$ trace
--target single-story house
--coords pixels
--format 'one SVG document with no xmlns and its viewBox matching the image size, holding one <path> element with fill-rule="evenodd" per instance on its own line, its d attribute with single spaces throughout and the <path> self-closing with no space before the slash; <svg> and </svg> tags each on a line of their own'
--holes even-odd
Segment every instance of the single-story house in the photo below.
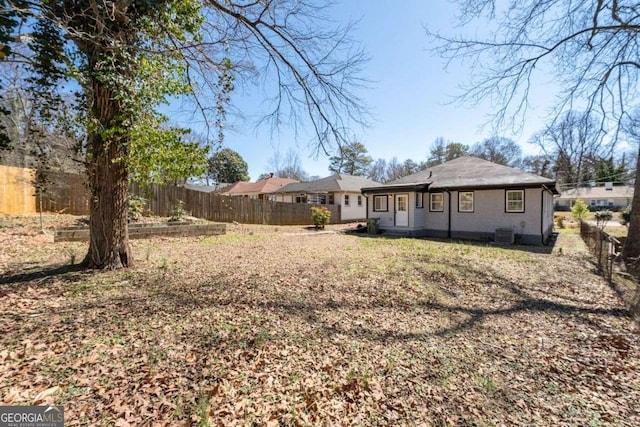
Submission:
<svg viewBox="0 0 640 427">
<path fill-rule="evenodd" d="M 272 176 L 255 182 L 246 182 L 242 181 L 221 189 L 220 191 L 216 191 L 217 194 L 222 195 L 229 196 L 246 197 L 254 199 L 259 199 L 274 200 L 273 193 L 279 189 L 289 184 L 300 182 L 294 179 L 274 177 Z"/>
<path fill-rule="evenodd" d="M 367 218 L 378 218 L 378 226 L 380 230 L 400 235 L 443 237 L 482 240 L 494 240 L 507 243 L 542 244 L 551 236 L 553 225 L 553 196 L 557 191 L 553 180 L 470 156 L 464 156 L 382 185 L 366 187 L 361 190 L 367 198 Z"/>
<path fill-rule="evenodd" d="M 354 221 L 366 219 L 366 205 L 365 198 L 361 192 L 361 188 L 379 185 L 379 183 L 362 177 L 345 174 L 333 174 L 335 175 L 312 181 L 288 184 L 274 192 L 275 200 L 282 202 L 340 205 L 340 221 Z"/>
<path fill-rule="evenodd" d="M 608 182 L 605 186 L 583 187 L 562 190 L 559 195 L 555 197 L 556 208 L 568 211 L 577 199 L 581 199 L 590 207 L 596 209 L 620 209 L 630 205 L 632 201 L 634 193 L 634 187 L 629 185 L 615 186 Z"/>
</svg>

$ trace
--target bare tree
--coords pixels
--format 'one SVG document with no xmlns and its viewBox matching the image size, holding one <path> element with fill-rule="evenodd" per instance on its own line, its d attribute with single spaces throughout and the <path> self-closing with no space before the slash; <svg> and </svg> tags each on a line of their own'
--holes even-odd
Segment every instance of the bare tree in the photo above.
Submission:
<svg viewBox="0 0 640 427">
<path fill-rule="evenodd" d="M 448 60 L 468 60 L 474 68 L 460 101 L 474 104 L 489 99 L 494 101 L 497 107 L 494 117 L 496 124 L 521 124 L 526 115 L 530 92 L 536 89 L 537 77 L 552 76 L 560 89 L 556 113 L 572 109 L 574 105 L 586 105 L 586 111 L 599 112 L 602 118 L 618 120 L 635 104 L 639 94 L 640 63 L 638 59 L 637 38 L 640 33 L 640 11 L 635 0 L 604 0 L 577 2 L 570 0 L 510 0 L 504 3 L 493 0 L 457 0 L 460 6 L 463 22 L 470 22 L 477 18 L 486 18 L 492 21 L 493 31 L 486 38 L 478 39 L 461 36 L 450 36 L 427 31 L 438 43 L 436 50 Z"/>
<path fill-rule="evenodd" d="M 549 178 L 553 178 L 552 165 L 552 159 L 545 155 L 531 155 L 529 156 L 525 156 L 522 160 L 520 167 L 523 170 L 530 173 Z"/>
<path fill-rule="evenodd" d="M 386 159 L 378 158 L 370 167 L 367 173 L 367 178 L 377 182 L 383 183 L 386 182 L 386 178 L 387 164 Z"/>
<path fill-rule="evenodd" d="M 83 134 L 74 132 L 74 121 L 71 117 L 73 106 L 69 101 L 61 103 L 58 110 L 51 113 L 56 117 L 53 125 L 47 120 L 39 116 L 38 100 L 33 98 L 23 85 L 25 77 L 25 70 L 15 64 L 7 63 L 0 63 L 0 77 L 3 81 L 3 86 L 0 90 L 0 109 L 5 110 L 5 114 L 0 114 L 0 125 L 4 130 L 4 134 L 7 138 L 5 146 L 0 147 L 0 162 L 9 165 L 26 168 L 36 168 L 39 176 L 43 174 L 42 168 L 45 163 L 48 170 L 58 172 L 67 172 L 80 173 L 84 171 L 81 150 Z"/>
<path fill-rule="evenodd" d="M 495 163 L 513 167 L 519 167 L 521 162 L 522 150 L 512 139 L 494 136 L 477 143 L 472 146 L 470 152 L 472 155 Z"/>
<path fill-rule="evenodd" d="M 603 141 L 598 124 L 586 113 L 581 113 L 570 111 L 543 130 L 537 133 L 529 141 L 539 147 L 544 154 L 554 161 L 553 168 L 555 179 L 564 185 L 574 187 L 578 187 L 595 178 L 597 162 L 611 154 L 611 144 Z"/>
<path fill-rule="evenodd" d="M 494 101 L 495 111 L 493 122 L 497 129 L 509 125 L 521 128 L 527 113 L 531 91 L 536 89 L 541 77 L 547 80 L 552 77 L 558 88 L 557 102 L 552 116 L 558 118 L 578 106 L 599 119 L 600 129 L 616 137 L 620 131 L 622 121 L 637 103 L 640 93 L 640 62 L 638 58 L 638 45 L 640 34 L 640 9 L 636 0 L 604 0 L 584 1 L 562 0 L 511 0 L 500 2 L 493 0 L 458 0 L 464 24 L 484 17 L 492 22 L 489 35 L 480 39 L 463 35 L 453 36 L 426 31 L 437 43 L 436 49 L 445 59 L 468 61 L 474 70 L 459 100 L 467 104 L 477 104 L 486 100 Z M 633 251 L 625 249 L 626 257 L 640 257 L 640 244 Z M 640 233 L 632 221 L 628 234 L 638 240 Z M 640 180 L 636 180 L 636 195 L 640 194 Z M 632 215 L 640 215 L 636 208 Z"/>
<path fill-rule="evenodd" d="M 279 151 L 276 151 L 269 160 L 268 167 L 270 171 L 269 174 L 273 173 L 273 175 L 277 177 L 294 179 L 300 181 L 308 181 L 309 177 L 308 172 L 304 171 L 299 153 L 295 149 L 290 148 L 283 157 Z"/>
</svg>

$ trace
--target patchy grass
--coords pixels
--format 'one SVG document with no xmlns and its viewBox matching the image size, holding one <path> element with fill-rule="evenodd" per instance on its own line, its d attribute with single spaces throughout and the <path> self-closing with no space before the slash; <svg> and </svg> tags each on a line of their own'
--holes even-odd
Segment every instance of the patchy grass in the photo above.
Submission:
<svg viewBox="0 0 640 427">
<path fill-rule="evenodd" d="M 3 243 L 12 242 L 10 255 L 3 249 L 0 260 L 0 369 L 1 404 L 55 403 L 64 405 L 67 425 L 389 425 L 639 425 L 640 378 L 638 330 L 613 290 L 594 272 L 578 234 L 562 231 L 553 249 L 546 252 L 463 243 L 332 234 L 310 235 L 300 227 L 235 226 L 226 237 L 132 240 L 137 266 L 118 272 L 81 272 L 68 265 L 71 251 L 82 259 L 85 244 L 53 244 L 49 238 L 31 233 L 28 219 L 18 226 L 5 217 L 0 234 Z"/>
<path fill-rule="evenodd" d="M 604 228 L 605 232 L 614 237 L 624 237 L 626 238 L 628 233 L 628 229 L 626 226 L 616 225 L 609 225 Z"/>
</svg>

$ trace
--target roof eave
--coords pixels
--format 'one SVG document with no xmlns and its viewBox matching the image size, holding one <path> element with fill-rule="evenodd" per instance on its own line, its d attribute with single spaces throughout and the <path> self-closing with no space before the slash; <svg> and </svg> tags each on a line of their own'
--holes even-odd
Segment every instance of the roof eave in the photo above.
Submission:
<svg viewBox="0 0 640 427">
<path fill-rule="evenodd" d="M 434 184 L 428 189 L 433 190 L 485 190 L 511 188 L 539 188 L 543 187 L 553 192 L 558 192 L 555 188 L 555 182 L 534 182 L 530 183 L 516 183 L 494 184 L 479 184 L 443 185 Z"/>
<path fill-rule="evenodd" d="M 425 192 L 428 190 L 430 183 L 419 183 L 417 184 L 391 185 L 389 186 L 365 187 L 361 189 L 361 194 L 379 194 L 393 192 L 408 191 Z"/>
</svg>

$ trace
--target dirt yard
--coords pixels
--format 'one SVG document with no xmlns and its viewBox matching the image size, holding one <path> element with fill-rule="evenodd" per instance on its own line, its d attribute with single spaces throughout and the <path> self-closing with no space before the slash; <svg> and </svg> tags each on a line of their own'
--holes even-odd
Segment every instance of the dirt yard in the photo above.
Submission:
<svg viewBox="0 0 640 427">
<path fill-rule="evenodd" d="M 80 271 L 71 264 L 81 261 L 87 246 L 82 243 L 54 243 L 51 235 L 38 234 L 37 218 L 0 218 L 0 404 L 59 404 L 65 407 L 66 425 L 161 425 L 232 426 L 398 425 L 471 426 L 511 425 L 640 426 L 640 331 L 612 289 L 597 275 L 577 234 L 561 234 L 554 247 L 499 247 L 468 243 L 375 237 L 342 233 L 344 226 L 327 229 L 335 233 L 315 233 L 299 227 L 230 225 L 228 235 L 183 239 L 158 238 L 132 241 L 137 266 L 118 272 Z M 74 224 L 76 217 L 47 216 L 47 227 Z"/>
</svg>

